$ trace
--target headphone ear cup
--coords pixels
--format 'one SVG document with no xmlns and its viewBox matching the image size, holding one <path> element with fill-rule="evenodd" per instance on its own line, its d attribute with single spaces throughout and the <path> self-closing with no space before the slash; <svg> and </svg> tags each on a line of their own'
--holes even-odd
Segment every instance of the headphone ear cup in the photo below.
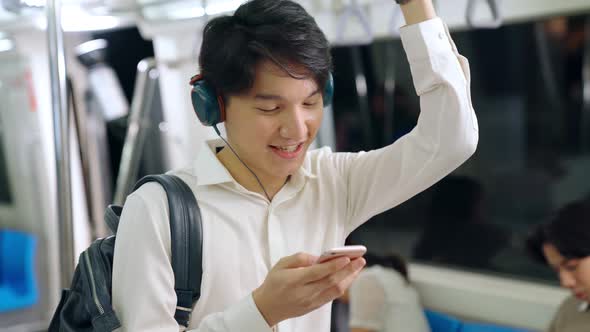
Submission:
<svg viewBox="0 0 590 332">
<path fill-rule="evenodd" d="M 221 97 L 217 95 L 212 87 L 203 80 L 198 80 L 192 84 L 191 97 L 192 104 L 198 118 L 203 125 L 208 126 L 213 126 L 223 121 L 224 117 L 223 103 Z"/>
<path fill-rule="evenodd" d="M 323 97 L 323 101 L 324 107 L 328 107 L 332 105 L 334 92 L 334 82 L 332 73 L 330 73 L 328 77 L 328 79 L 325 86 Z"/>
</svg>

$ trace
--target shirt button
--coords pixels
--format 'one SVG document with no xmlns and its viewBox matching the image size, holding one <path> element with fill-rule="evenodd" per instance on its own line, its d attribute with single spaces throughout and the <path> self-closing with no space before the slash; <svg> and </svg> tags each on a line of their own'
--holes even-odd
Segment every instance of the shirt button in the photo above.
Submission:
<svg viewBox="0 0 590 332">
<path fill-rule="evenodd" d="M 444 38 L 444 34 L 441 32 L 440 31 L 438 35 L 439 39 L 443 40 Z"/>
</svg>

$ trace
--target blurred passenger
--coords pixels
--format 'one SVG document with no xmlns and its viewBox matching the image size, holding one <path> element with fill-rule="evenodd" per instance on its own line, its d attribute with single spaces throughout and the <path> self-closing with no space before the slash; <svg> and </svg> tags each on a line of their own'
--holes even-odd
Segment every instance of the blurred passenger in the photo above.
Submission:
<svg viewBox="0 0 590 332">
<path fill-rule="evenodd" d="M 491 259 L 505 246 L 509 235 L 502 229 L 486 222 L 483 211 L 483 201 L 484 193 L 483 186 L 473 179 L 465 176 L 448 176 L 434 186 L 431 207 L 426 227 L 414 250 L 414 257 L 420 260 L 476 268 L 484 268 L 489 266 Z"/>
<path fill-rule="evenodd" d="M 406 263 L 402 257 L 394 254 L 384 257 L 369 254 L 365 256 L 367 266 L 340 300 L 350 305 L 350 332 L 431 332 L 429 327 L 418 294 L 410 281 Z"/>
<path fill-rule="evenodd" d="M 547 224 L 539 226 L 527 240 L 527 246 L 531 254 L 538 260 L 547 264 L 555 270 L 558 275 L 562 287 L 569 289 L 572 293 L 561 305 L 550 326 L 548 332 L 585 332 L 590 331 L 590 310 L 588 310 L 590 297 L 590 200 L 570 204 L 559 210 L 553 220 Z"/>
</svg>

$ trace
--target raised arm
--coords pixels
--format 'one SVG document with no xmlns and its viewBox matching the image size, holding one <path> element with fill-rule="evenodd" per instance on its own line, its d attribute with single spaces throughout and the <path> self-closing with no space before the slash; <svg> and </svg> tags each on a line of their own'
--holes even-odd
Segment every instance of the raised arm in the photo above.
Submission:
<svg viewBox="0 0 590 332">
<path fill-rule="evenodd" d="M 471 101 L 470 88 L 470 74 L 467 59 L 459 54 L 442 20 L 436 16 L 431 0 L 410 0 L 401 6 L 408 24 L 400 29 L 401 37 L 411 70 L 415 90 L 420 99 L 420 115 L 416 126 L 411 132 L 384 148 L 367 152 L 347 154 L 331 154 L 333 165 L 338 169 L 346 185 L 347 199 L 348 231 L 351 231 L 375 215 L 392 208 L 431 186 L 465 162 L 475 151 L 478 140 L 478 125 Z"/>
<path fill-rule="evenodd" d="M 432 0 L 401 0 L 400 2 L 402 11 L 407 25 L 416 24 L 436 17 L 436 15 Z"/>
</svg>

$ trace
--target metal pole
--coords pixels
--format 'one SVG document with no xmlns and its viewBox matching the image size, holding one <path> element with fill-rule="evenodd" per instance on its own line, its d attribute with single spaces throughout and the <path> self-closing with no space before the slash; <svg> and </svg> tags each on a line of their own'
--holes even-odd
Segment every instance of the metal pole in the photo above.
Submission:
<svg viewBox="0 0 590 332">
<path fill-rule="evenodd" d="M 56 173 L 58 209 L 57 213 L 59 228 L 60 254 L 59 252 L 61 273 L 60 279 L 62 288 L 68 288 L 74 271 L 74 258 L 72 210 L 70 167 L 69 117 L 67 104 L 66 85 L 66 74 L 63 35 L 61 27 L 61 7 L 60 0 L 48 0 L 46 12 L 47 20 L 47 31 L 49 54 L 49 62 L 54 132 L 54 137 L 56 160 Z"/>
<path fill-rule="evenodd" d="M 581 121 L 581 126 L 580 132 L 581 136 L 580 140 L 581 147 L 581 151 L 585 153 L 590 150 L 590 18 L 587 18 L 585 28 L 585 37 L 584 56 L 582 72 L 583 80 L 582 84 L 583 94 L 583 101 Z"/>
<path fill-rule="evenodd" d="M 360 113 L 360 120 L 362 128 L 363 138 L 363 149 L 369 150 L 373 148 L 372 143 L 371 118 L 370 102 L 368 98 L 368 94 L 367 81 L 362 61 L 362 56 L 360 47 L 354 46 L 350 48 L 351 53 L 353 70 L 355 77 L 356 96 L 358 101 L 358 105 Z"/>
<path fill-rule="evenodd" d="M 133 187 L 133 183 L 136 182 L 138 169 L 146 138 L 149 117 L 155 89 L 157 88 L 158 71 L 156 67 L 156 61 L 152 57 L 139 62 L 137 69 L 137 74 L 133 98 L 130 111 L 128 128 L 124 143 L 118 175 L 116 182 L 116 188 L 114 198 L 114 203 L 122 206 L 126 198 Z"/>
<path fill-rule="evenodd" d="M 387 145 L 393 142 L 394 132 L 395 128 L 394 124 L 395 118 L 395 86 L 396 82 L 395 54 L 395 48 L 392 41 L 389 41 L 385 46 L 386 61 L 385 70 L 384 95 L 384 121 L 383 144 Z"/>
</svg>

